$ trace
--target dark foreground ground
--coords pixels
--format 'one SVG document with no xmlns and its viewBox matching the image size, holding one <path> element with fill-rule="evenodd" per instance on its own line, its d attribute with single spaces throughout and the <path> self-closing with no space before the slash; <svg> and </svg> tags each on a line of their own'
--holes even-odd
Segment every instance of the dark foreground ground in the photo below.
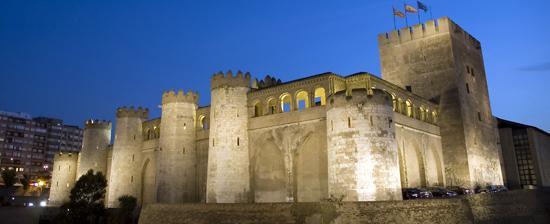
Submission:
<svg viewBox="0 0 550 224">
<path fill-rule="evenodd" d="M 26 207 L 0 207 L 0 224 L 25 224 L 38 223 L 40 215 L 43 209 L 39 207 L 32 208 Z"/>
</svg>

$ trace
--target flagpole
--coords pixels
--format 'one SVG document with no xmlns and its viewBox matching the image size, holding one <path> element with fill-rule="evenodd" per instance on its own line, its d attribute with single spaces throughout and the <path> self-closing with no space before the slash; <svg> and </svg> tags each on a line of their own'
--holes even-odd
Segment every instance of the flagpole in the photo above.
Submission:
<svg viewBox="0 0 550 224">
<path fill-rule="evenodd" d="M 397 30 L 396 25 L 395 13 L 395 9 L 396 8 L 392 7 L 392 11 L 393 19 L 394 30 Z"/>
<path fill-rule="evenodd" d="M 409 27 L 408 23 L 408 19 L 406 7 L 406 3 L 404 0 L 404 10 L 406 23 L 406 27 Z"/>
</svg>

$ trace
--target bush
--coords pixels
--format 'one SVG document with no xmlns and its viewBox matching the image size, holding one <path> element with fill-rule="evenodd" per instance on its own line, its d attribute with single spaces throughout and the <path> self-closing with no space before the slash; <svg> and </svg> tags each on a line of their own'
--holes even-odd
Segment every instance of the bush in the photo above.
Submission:
<svg viewBox="0 0 550 224">
<path fill-rule="evenodd" d="M 2 170 L 1 176 L 4 182 L 4 187 L 8 188 L 13 186 L 15 184 L 16 180 L 16 171 L 12 169 L 8 169 L 3 171 Z"/>
<path fill-rule="evenodd" d="M 119 209 L 117 217 L 117 223 L 125 223 L 123 224 L 135 223 L 134 214 L 134 212 L 137 206 L 137 200 L 134 196 L 125 195 L 118 198 L 119 204 Z"/>
</svg>

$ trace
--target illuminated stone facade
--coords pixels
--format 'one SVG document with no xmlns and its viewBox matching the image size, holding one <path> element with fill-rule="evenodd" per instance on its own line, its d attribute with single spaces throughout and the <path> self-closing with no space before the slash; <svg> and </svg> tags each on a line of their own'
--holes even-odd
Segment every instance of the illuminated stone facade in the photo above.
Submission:
<svg viewBox="0 0 550 224">
<path fill-rule="evenodd" d="M 383 76 L 385 80 L 368 73 L 358 73 L 343 77 L 333 73 L 324 73 L 284 83 L 268 76 L 263 80 L 251 80 L 250 74 L 215 73 L 211 80 L 211 106 L 197 107 L 198 94 L 169 91 L 162 96 L 162 118 L 146 120 L 147 110 L 118 109 L 114 145 L 107 148 L 108 206 L 117 207 L 116 198 L 124 194 L 134 195 L 142 203 L 173 203 L 196 202 L 220 203 L 263 202 L 314 202 L 333 197 L 349 201 L 401 200 L 401 188 L 456 184 L 471 186 L 477 184 L 502 184 L 499 166 L 499 154 L 492 115 L 490 109 L 479 43 L 445 17 L 427 24 L 379 36 Z M 460 73 L 466 68 L 477 74 Z M 82 156 L 81 163 L 89 158 Z"/>
</svg>

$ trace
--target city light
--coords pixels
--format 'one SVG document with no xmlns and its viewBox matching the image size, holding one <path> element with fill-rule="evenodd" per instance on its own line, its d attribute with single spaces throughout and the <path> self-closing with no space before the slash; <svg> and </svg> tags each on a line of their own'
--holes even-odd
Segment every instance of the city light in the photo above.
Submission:
<svg viewBox="0 0 550 224">
<path fill-rule="evenodd" d="M 47 204 L 47 202 L 45 201 L 41 201 L 40 204 L 41 207 L 45 207 Z"/>
</svg>

